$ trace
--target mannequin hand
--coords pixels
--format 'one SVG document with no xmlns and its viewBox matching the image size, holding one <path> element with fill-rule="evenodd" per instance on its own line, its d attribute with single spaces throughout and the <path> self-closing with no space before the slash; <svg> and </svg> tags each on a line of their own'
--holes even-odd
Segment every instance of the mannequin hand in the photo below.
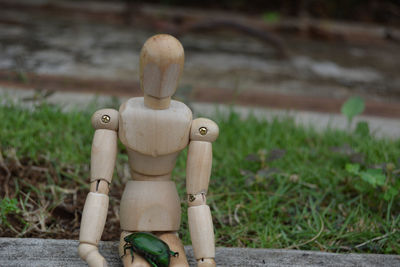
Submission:
<svg viewBox="0 0 400 267">
<path fill-rule="evenodd" d="M 108 266 L 106 261 L 103 256 L 99 253 L 97 246 L 90 244 L 85 243 L 81 243 L 78 248 L 78 250 L 80 257 L 88 263 L 89 267 L 106 267 Z"/>
</svg>

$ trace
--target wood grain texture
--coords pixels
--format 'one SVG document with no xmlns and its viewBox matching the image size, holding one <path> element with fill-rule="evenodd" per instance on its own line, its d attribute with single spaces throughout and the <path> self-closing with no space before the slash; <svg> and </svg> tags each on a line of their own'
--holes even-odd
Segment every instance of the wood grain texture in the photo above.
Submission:
<svg viewBox="0 0 400 267">
<path fill-rule="evenodd" d="M 214 259 L 213 258 L 209 258 L 207 259 L 204 258 L 197 260 L 198 264 L 197 267 L 216 267 L 216 263 Z"/>
<path fill-rule="evenodd" d="M 178 40 L 170 35 L 164 34 L 160 34 L 150 37 L 145 43 L 142 48 L 140 56 L 140 81 L 141 87 L 145 94 L 158 98 L 164 98 L 172 96 L 176 90 L 179 79 L 183 70 L 184 60 L 184 51 L 182 46 Z"/>
<path fill-rule="evenodd" d="M 158 110 L 167 109 L 169 106 L 171 101 L 171 97 L 162 98 L 158 98 L 145 94 L 144 95 L 144 102 L 145 106 L 149 107 L 149 108 Z"/>
<path fill-rule="evenodd" d="M 131 175 L 134 180 L 135 174 L 134 172 L 139 173 L 145 175 L 159 176 L 163 176 L 171 173 L 175 166 L 177 157 L 180 151 L 175 152 L 171 154 L 162 155 L 157 157 L 154 157 L 150 155 L 146 155 L 127 148 L 128 157 L 129 163 L 131 170 Z"/>
<path fill-rule="evenodd" d="M 107 265 L 105 258 L 100 254 L 97 246 L 91 244 L 85 243 L 80 243 L 78 249 L 78 253 L 81 259 L 87 262 L 88 266 L 91 267 L 106 267 Z"/>
<path fill-rule="evenodd" d="M 222 248 L 216 248 L 216 258 L 217 266 L 222 267 L 257 266 L 310 267 L 322 267 L 326 266 L 337 267 L 355 267 L 364 266 L 379 267 L 383 266 L 388 267 L 395 267 L 400 266 L 400 255 L 364 254 L 341 254 L 312 251 L 272 249 L 230 248 Z M 38 266 L 43 267 L 83 267 L 88 266 L 77 255 L 78 240 L 62 240 L 27 238 L 0 238 L 0 266 L 17 267 L 25 266 L 28 267 Z M 118 252 L 119 241 L 100 242 L 100 252 L 107 260 L 109 267 L 122 267 L 122 263 L 119 257 Z M 190 266 L 195 266 L 196 261 L 193 256 L 193 249 L 189 246 L 185 246 L 185 250 L 189 261 Z"/>
<path fill-rule="evenodd" d="M 80 234 L 79 241 L 97 245 L 100 240 L 101 236 L 103 232 L 108 210 L 109 201 L 109 197 L 106 195 L 98 193 L 89 192 L 87 196 L 83 211 L 82 218 L 80 226 Z"/>
<path fill-rule="evenodd" d="M 189 145 L 188 152 L 187 160 L 186 177 L 186 184 L 187 194 L 198 194 L 203 192 L 207 194 L 210 177 L 212 164 L 212 145 L 210 142 L 196 141 L 191 141 Z"/>
<path fill-rule="evenodd" d="M 103 109 L 96 111 L 92 116 L 91 121 L 93 128 L 98 129 L 107 129 L 117 131 L 118 129 L 118 111 L 114 109 Z"/>
<path fill-rule="evenodd" d="M 91 181 L 90 188 L 90 192 L 94 192 L 103 194 L 108 195 L 109 191 L 109 182 L 108 182 L 104 180 L 97 180 L 92 182 Z"/>
<path fill-rule="evenodd" d="M 181 150 L 186 147 L 189 141 L 189 133 L 192 120 L 192 112 L 186 105 L 178 101 L 172 100 L 169 108 L 162 110 L 155 110 L 145 106 L 143 97 L 139 97 L 130 99 L 122 105 L 120 109 L 119 130 L 119 136 L 122 143 L 129 148 L 146 155 L 150 155 L 154 157 L 173 153 Z"/>
<path fill-rule="evenodd" d="M 199 206 L 188 207 L 188 220 L 191 239 L 194 252 L 196 259 L 207 258 L 215 258 L 215 243 L 214 236 L 212 219 L 210 209 L 208 205 L 201 205 Z"/>
<path fill-rule="evenodd" d="M 121 199 L 120 208 L 120 219 L 121 229 L 128 231 L 178 231 L 180 227 L 181 210 L 180 201 L 174 181 L 128 181 Z"/>
<path fill-rule="evenodd" d="M 211 120 L 210 119 L 202 118 L 198 118 L 194 120 L 193 120 L 190 133 L 190 140 L 193 141 L 202 141 L 213 142 L 218 138 L 219 132 L 219 128 L 217 124 Z M 207 131 L 206 132 L 202 134 L 201 131 L 202 127 L 203 128 Z"/>
<path fill-rule="evenodd" d="M 174 233 L 167 233 L 157 234 L 160 239 L 167 243 L 172 251 L 180 253 L 178 257 L 171 257 L 170 267 L 187 267 L 189 266 L 187 260 L 187 258 L 185 252 L 184 247 L 181 240 L 176 232 L 172 232 Z"/>
<path fill-rule="evenodd" d="M 115 165 L 117 150 L 117 132 L 112 130 L 103 129 L 99 129 L 95 131 L 95 132 L 92 144 L 91 157 L 91 181 L 94 181 L 98 179 L 103 179 L 110 183 L 112 179 Z"/>
<path fill-rule="evenodd" d="M 171 179 L 171 173 L 159 175 L 149 175 L 136 172 L 132 170 L 131 171 L 132 180 L 145 181 L 170 181 Z"/>
<path fill-rule="evenodd" d="M 206 205 L 206 201 L 207 201 L 205 193 L 202 193 L 198 194 L 192 194 L 188 195 L 188 205 L 189 207 L 194 206 Z"/>
</svg>

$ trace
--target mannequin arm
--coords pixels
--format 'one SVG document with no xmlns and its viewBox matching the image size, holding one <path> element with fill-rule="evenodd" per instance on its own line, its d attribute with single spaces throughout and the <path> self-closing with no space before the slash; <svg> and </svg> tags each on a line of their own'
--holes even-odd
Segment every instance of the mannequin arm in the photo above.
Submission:
<svg viewBox="0 0 400 267">
<path fill-rule="evenodd" d="M 78 250 L 80 257 L 84 260 L 91 266 L 108 266 L 105 260 L 100 254 L 97 247 L 103 231 L 107 215 L 109 199 L 108 195 L 109 185 L 111 182 L 116 159 L 117 147 L 118 112 L 112 109 L 104 109 L 96 112 L 92 118 L 92 126 L 96 129 L 93 140 L 91 155 L 91 176 L 90 181 L 91 183 L 90 190 L 85 203 L 82 216 L 79 240 L 80 244 Z"/>
<path fill-rule="evenodd" d="M 206 202 L 206 196 L 208 188 L 212 164 L 212 143 L 218 136 L 219 130 L 217 125 L 210 120 L 201 118 L 193 121 L 191 129 L 187 163 L 187 179 L 186 183 L 188 198 L 188 206 L 189 228 L 195 257 L 199 266 L 216 266 L 214 259 L 215 257 L 215 246 L 213 226 L 210 209 Z"/>
</svg>

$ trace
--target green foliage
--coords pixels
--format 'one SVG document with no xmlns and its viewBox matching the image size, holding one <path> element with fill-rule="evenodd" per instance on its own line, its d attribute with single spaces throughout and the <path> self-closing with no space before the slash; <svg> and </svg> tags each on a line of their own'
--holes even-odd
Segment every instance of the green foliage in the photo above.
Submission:
<svg viewBox="0 0 400 267">
<path fill-rule="evenodd" d="M 365 108 L 365 104 L 363 99 L 359 97 L 351 97 L 342 105 L 341 109 L 341 113 L 347 117 L 349 124 L 350 125 L 354 117 L 361 114 L 364 110 Z"/>
<path fill-rule="evenodd" d="M 83 112 L 79 111 L 73 111 L 66 114 L 58 107 L 45 104 L 30 109 L 22 109 L 12 106 L 2 106 L 0 109 L 0 118 L 7 118 L 2 121 L 2 127 L 0 127 L 0 146 L 5 150 L 12 148 L 16 150 L 17 156 L 26 156 L 38 162 L 39 160 L 44 158 L 51 161 L 55 160 L 60 162 L 67 163 L 89 162 L 90 157 L 91 137 L 93 130 L 90 122 L 90 118 L 94 110 L 87 111 Z"/>
<path fill-rule="evenodd" d="M 376 169 L 367 169 L 366 171 L 360 172 L 361 179 L 370 184 L 374 188 L 376 188 L 378 186 L 383 186 L 385 182 L 386 178 L 384 174 L 383 175 L 382 170 Z"/>
<path fill-rule="evenodd" d="M 355 134 L 365 137 L 369 135 L 370 131 L 368 123 L 364 121 L 361 121 L 357 123 L 355 131 Z"/>
<path fill-rule="evenodd" d="M 274 23 L 279 21 L 280 19 L 280 14 L 279 12 L 271 11 L 269 12 L 267 12 L 262 15 L 263 20 L 270 23 Z"/>
<path fill-rule="evenodd" d="M 345 168 L 349 173 L 361 178 L 365 183 L 361 184 L 357 182 L 355 183 L 355 187 L 362 192 L 377 192 L 380 197 L 385 200 L 388 201 L 397 195 L 398 195 L 400 187 L 400 182 L 393 183 L 391 178 L 393 174 L 391 169 L 387 168 L 387 175 L 384 174 L 382 169 L 368 169 L 361 171 L 359 164 L 355 164 L 347 163 Z M 380 189 L 380 191 L 375 191 L 376 187 Z"/>
<path fill-rule="evenodd" d="M 398 182 L 396 186 L 390 186 L 384 193 L 383 198 L 387 201 L 391 200 L 392 199 L 399 194 L 399 191 L 400 185 Z"/>
<path fill-rule="evenodd" d="M 350 173 L 355 175 L 359 175 L 360 166 L 359 164 L 355 164 L 347 163 L 345 167 L 346 170 Z"/>
<path fill-rule="evenodd" d="M 0 203 L 0 224 L 10 225 L 10 224 L 7 219 L 7 215 L 11 213 L 20 213 L 20 210 L 18 206 L 18 201 L 16 200 L 18 199 L 5 197 L 5 198 L 2 199 Z"/>
</svg>

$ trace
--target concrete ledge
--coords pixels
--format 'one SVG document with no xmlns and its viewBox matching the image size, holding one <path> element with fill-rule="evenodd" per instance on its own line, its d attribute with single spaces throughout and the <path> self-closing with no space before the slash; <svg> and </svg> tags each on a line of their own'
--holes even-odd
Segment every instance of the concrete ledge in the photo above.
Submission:
<svg viewBox="0 0 400 267">
<path fill-rule="evenodd" d="M 264 249 L 234 248 L 217 248 L 216 254 L 216 258 L 218 266 L 384 266 L 388 267 L 393 266 L 400 266 L 400 256 L 396 255 L 364 254 L 339 254 L 310 251 L 290 250 Z M 71 240 L 36 239 L 4 238 L 0 238 L 0 266 L 38 266 L 42 267 L 65 266 L 71 267 L 86 266 L 84 262 L 80 260 L 77 254 L 78 241 Z M 101 242 L 100 247 L 101 252 L 107 260 L 110 267 L 120 267 L 122 265 L 118 256 L 117 242 Z M 191 264 L 189 265 L 194 266 L 195 262 L 193 256 L 192 248 L 188 246 L 185 249 Z"/>
<path fill-rule="evenodd" d="M 328 113 L 321 113 L 309 111 L 293 110 L 283 110 L 267 108 L 241 106 L 237 105 L 233 106 L 221 104 L 211 103 L 191 102 L 190 107 L 196 116 L 200 115 L 211 118 L 215 118 L 217 110 L 222 115 L 229 114 L 231 110 L 239 114 L 245 120 L 251 113 L 258 118 L 271 121 L 275 118 L 293 118 L 296 124 L 307 127 L 312 126 L 318 131 L 323 131 L 328 128 L 348 131 L 348 123 L 346 117 L 340 114 Z M 110 95 L 95 95 L 91 93 L 61 92 L 59 91 L 46 98 L 46 102 L 60 106 L 66 111 L 71 110 L 81 110 L 87 108 L 89 104 L 95 104 L 98 109 L 104 108 L 109 106 L 111 99 Z M 363 121 L 369 124 L 370 131 L 373 136 L 379 138 L 388 138 L 393 139 L 400 138 L 400 120 L 397 118 L 391 118 L 371 116 L 355 116 L 351 129 L 353 131 L 357 123 Z M 31 89 L 20 89 L 16 90 L 11 87 L 4 87 L 0 85 L 0 105 L 9 104 L 11 101 L 25 107 L 29 108 L 36 104 L 34 101 L 23 102 L 22 100 L 32 98 L 36 92 Z M 129 99 L 128 97 L 119 97 L 118 100 L 122 103 Z"/>
</svg>

